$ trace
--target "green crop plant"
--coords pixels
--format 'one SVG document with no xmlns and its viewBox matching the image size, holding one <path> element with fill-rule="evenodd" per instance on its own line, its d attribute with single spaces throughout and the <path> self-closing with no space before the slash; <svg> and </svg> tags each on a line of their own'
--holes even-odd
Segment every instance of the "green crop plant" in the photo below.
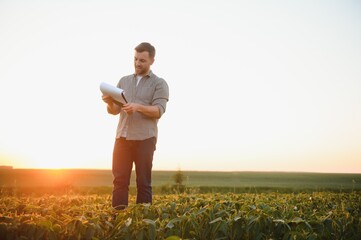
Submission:
<svg viewBox="0 0 361 240">
<path fill-rule="evenodd" d="M 145 204 L 133 204 L 123 211 L 116 211 L 111 208 L 111 197 L 107 194 L 73 194 L 61 195 L 56 197 L 51 195 L 18 197 L 14 196 L 2 196 L 0 200 L 0 239 L 87 239 L 91 240 L 102 239 L 166 239 L 170 240 L 189 239 L 227 239 L 231 240 L 240 239 L 361 239 L 361 192 L 343 193 L 317 192 L 312 193 L 284 194 L 272 193 L 246 194 L 188 194 L 154 195 L 153 205 Z M 130 202 L 135 202 L 134 196 L 131 196 Z"/>
</svg>

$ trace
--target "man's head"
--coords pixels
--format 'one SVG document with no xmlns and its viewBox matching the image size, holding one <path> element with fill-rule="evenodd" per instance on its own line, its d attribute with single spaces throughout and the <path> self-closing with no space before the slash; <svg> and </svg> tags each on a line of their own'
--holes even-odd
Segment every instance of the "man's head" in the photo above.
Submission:
<svg viewBox="0 0 361 240">
<path fill-rule="evenodd" d="M 134 65 L 136 74 L 142 76 L 146 75 L 150 71 L 150 67 L 154 62 L 155 53 L 155 49 L 151 44 L 144 42 L 135 47 Z"/>
</svg>

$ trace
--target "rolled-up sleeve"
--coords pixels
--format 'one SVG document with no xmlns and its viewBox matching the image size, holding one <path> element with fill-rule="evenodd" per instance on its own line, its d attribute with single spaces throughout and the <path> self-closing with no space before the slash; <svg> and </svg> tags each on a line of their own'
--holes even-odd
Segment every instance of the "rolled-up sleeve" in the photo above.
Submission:
<svg viewBox="0 0 361 240">
<path fill-rule="evenodd" d="M 152 105 L 154 106 L 158 106 L 158 107 L 160 111 L 160 117 L 163 115 L 166 110 L 167 103 L 169 100 L 169 89 L 168 85 L 164 79 L 160 78 L 158 83 L 156 85 L 155 91 L 153 97 Z"/>
</svg>

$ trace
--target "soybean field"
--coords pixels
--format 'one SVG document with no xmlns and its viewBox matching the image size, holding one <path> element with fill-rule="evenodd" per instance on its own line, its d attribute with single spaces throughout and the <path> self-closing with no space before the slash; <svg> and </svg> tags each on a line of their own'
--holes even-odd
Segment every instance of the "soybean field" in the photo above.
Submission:
<svg viewBox="0 0 361 240">
<path fill-rule="evenodd" d="M 189 239 L 194 240 L 225 239 L 280 239 L 284 240 L 299 239 L 361 239 L 361 174 L 281 173 L 233 172 L 184 172 L 182 185 L 174 185 L 174 171 L 155 171 L 153 177 L 153 204 L 135 204 L 136 191 L 133 178 L 131 185 L 129 207 L 122 211 L 116 211 L 111 206 L 112 178 L 109 170 L 46 170 L 13 169 L 0 171 L 0 239 L 8 240 L 17 239 L 87 239 L 91 240 L 104 239 L 165 239 L 170 240 Z"/>
<path fill-rule="evenodd" d="M 64 195 L 60 196 L 46 195 L 39 197 L 28 196 L 24 197 L 3 196 L 0 201 L 0 239 L 87 239 L 91 240 L 100 239 L 166 239 L 170 240 L 183 239 L 330 239 L 361 239 L 361 195 L 357 193 L 338 193 L 318 192 L 314 193 L 282 194 L 277 193 L 241 194 L 181 194 L 155 195 L 153 204 L 133 204 L 123 211 L 114 211 L 110 205 L 110 195 Z M 134 195 L 130 201 L 134 203 Z"/>
</svg>

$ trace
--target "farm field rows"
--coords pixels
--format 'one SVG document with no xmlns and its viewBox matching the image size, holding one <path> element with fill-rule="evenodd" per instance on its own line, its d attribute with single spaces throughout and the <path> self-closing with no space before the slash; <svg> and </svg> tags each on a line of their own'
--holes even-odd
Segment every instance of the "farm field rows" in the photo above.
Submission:
<svg viewBox="0 0 361 240">
<path fill-rule="evenodd" d="M 31 196 L 1 196 L 0 203 L 0 239 L 166 239 L 170 240 L 183 239 L 351 239 L 361 239 L 361 192 L 341 193 L 322 192 L 306 193 L 272 193 L 214 194 L 174 194 L 162 195 L 158 194 L 154 196 L 152 205 L 142 204 L 134 204 L 135 198 L 132 194 L 130 201 L 131 205 L 123 211 L 116 211 L 111 208 L 111 194 L 75 194 Z"/>
<path fill-rule="evenodd" d="M 184 184 L 188 187 L 253 188 L 265 188 L 281 190 L 286 188 L 291 192 L 308 189 L 312 191 L 349 191 L 354 190 L 361 191 L 361 174 L 314 173 L 280 172 L 211 172 L 183 171 L 184 177 Z M 63 186 L 82 187 L 97 187 L 112 186 L 112 174 L 110 170 L 72 169 L 55 170 L 39 169 L 20 169 L 0 170 L 0 187 L 59 187 Z M 152 176 L 152 186 L 159 187 L 174 183 L 173 177 L 176 171 L 153 171 Z M 135 186 L 135 175 L 133 172 L 131 180 L 131 186 Z"/>
</svg>

